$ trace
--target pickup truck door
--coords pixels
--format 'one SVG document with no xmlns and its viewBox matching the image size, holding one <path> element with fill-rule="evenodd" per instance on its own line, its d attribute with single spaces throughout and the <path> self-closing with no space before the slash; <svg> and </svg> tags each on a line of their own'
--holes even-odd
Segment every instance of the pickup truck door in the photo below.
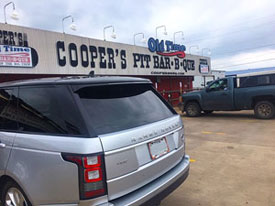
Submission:
<svg viewBox="0 0 275 206">
<path fill-rule="evenodd" d="M 233 94 L 232 92 L 233 88 L 231 88 L 230 84 L 229 79 L 220 79 L 215 81 L 211 84 L 207 88 L 203 90 L 202 95 L 203 104 L 202 105 L 203 110 L 231 110 L 234 108 L 233 101 Z"/>
</svg>

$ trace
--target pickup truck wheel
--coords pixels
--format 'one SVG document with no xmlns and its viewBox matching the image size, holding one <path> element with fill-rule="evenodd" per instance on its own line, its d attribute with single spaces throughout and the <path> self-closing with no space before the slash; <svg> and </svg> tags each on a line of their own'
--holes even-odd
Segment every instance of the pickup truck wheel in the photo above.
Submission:
<svg viewBox="0 0 275 206">
<path fill-rule="evenodd" d="M 22 190 L 17 184 L 11 181 L 9 181 L 4 185 L 2 193 L 1 200 L 3 206 L 31 206 L 31 204 Z"/>
<path fill-rule="evenodd" d="M 274 103 L 273 105 L 271 102 L 267 101 L 261 101 L 257 103 L 254 108 L 254 112 L 256 117 L 260 119 L 269 119 L 273 117 L 274 117 L 275 111 Z"/>
<path fill-rule="evenodd" d="M 191 117 L 195 117 L 200 116 L 201 112 L 201 109 L 198 103 L 194 102 L 192 102 L 188 103 L 185 107 L 185 109 L 187 116 Z"/>
</svg>

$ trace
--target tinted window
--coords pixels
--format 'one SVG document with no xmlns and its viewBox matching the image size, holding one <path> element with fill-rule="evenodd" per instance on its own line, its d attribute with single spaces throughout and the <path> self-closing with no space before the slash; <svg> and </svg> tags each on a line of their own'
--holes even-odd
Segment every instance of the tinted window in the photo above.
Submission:
<svg viewBox="0 0 275 206">
<path fill-rule="evenodd" d="M 19 129 L 23 131 L 30 132 L 40 133 L 45 134 L 60 134 L 79 135 L 83 135 L 87 134 L 84 125 L 78 111 L 76 110 L 76 106 L 73 101 L 72 97 L 66 87 L 33 88 L 23 88 L 25 87 L 19 89 L 18 117 Z"/>
<path fill-rule="evenodd" d="M 12 131 L 17 130 L 16 113 L 16 96 L 15 91 L 17 90 L 7 89 L 0 89 L 0 129 L 3 130 L 8 131 Z"/>
<path fill-rule="evenodd" d="M 270 84 L 270 77 L 268 76 L 258 76 L 257 79 L 257 84 L 260 85 L 265 85 Z"/>
<path fill-rule="evenodd" d="M 270 80 L 271 84 L 275 85 L 275 74 L 271 75 L 270 76 Z"/>
<path fill-rule="evenodd" d="M 233 78 L 234 88 L 237 88 L 237 79 L 235 78 Z"/>
<path fill-rule="evenodd" d="M 82 103 L 85 110 L 89 116 L 89 120 L 88 120 L 90 127 L 94 130 L 97 135 L 124 130 L 159 121 L 167 118 L 173 116 L 173 112 L 166 105 L 163 100 L 160 99 L 150 85 L 111 85 L 109 86 L 84 86 L 77 90 L 76 93 Z"/>
</svg>

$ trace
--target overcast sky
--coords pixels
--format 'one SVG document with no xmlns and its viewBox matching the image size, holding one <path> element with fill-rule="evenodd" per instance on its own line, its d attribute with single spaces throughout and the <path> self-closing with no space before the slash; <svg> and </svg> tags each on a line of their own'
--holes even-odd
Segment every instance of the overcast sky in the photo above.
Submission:
<svg viewBox="0 0 275 206">
<path fill-rule="evenodd" d="M 103 39 L 103 27 L 109 25 L 114 25 L 117 36 L 116 41 L 110 38 L 111 30 L 107 30 L 107 40 L 129 44 L 133 44 L 133 34 L 143 32 L 147 38 L 155 35 L 155 27 L 162 25 L 166 25 L 168 36 L 163 35 L 161 28 L 158 33 L 159 38 L 173 40 L 173 33 L 179 31 L 183 31 L 184 35 L 184 39 L 182 39 L 180 34 L 176 35 L 176 43 L 180 43 L 186 45 L 188 54 L 191 47 L 191 53 L 201 54 L 203 48 L 208 48 L 211 50 L 212 69 L 227 70 L 234 70 L 251 68 L 270 67 L 275 67 L 275 0 L 159 0 L 73 0 L 14 0 L 18 12 L 20 16 L 20 21 L 14 21 L 8 17 L 8 23 L 37 28 L 53 31 L 62 32 L 62 18 L 67 15 L 73 15 L 77 27 L 77 31 L 71 31 L 67 26 L 65 29 L 67 33 L 99 39 Z M 138 41 L 141 37 L 137 37 L 137 44 L 141 46 L 147 46 Z M 9 0 L 1 0 L 0 5 L 3 6 Z M 204 55 L 208 55 L 208 50 L 204 49 Z M 7 13 L 11 13 L 11 7 L 8 7 Z M 193 46 L 199 46 L 199 52 Z M 64 25 L 69 26 L 69 19 Z"/>
</svg>

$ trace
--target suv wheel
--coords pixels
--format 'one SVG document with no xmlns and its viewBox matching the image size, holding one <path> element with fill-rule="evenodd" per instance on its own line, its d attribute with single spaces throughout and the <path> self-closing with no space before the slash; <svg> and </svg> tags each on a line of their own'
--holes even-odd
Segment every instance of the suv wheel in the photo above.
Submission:
<svg viewBox="0 0 275 206">
<path fill-rule="evenodd" d="M 191 117 L 195 117 L 200 116 L 201 112 L 201 109 L 198 103 L 196 102 L 192 102 L 188 103 L 185 107 L 185 109 L 187 116 Z"/>
<path fill-rule="evenodd" d="M 8 181 L 3 188 L 2 194 L 1 198 L 2 206 L 31 206 L 31 204 L 22 190 L 18 185 L 11 181 Z"/>
<path fill-rule="evenodd" d="M 254 108 L 254 112 L 256 117 L 262 119 L 269 119 L 273 117 L 274 117 L 275 111 L 274 103 L 273 105 L 271 102 L 267 101 L 261 101 L 257 103 Z"/>
</svg>

